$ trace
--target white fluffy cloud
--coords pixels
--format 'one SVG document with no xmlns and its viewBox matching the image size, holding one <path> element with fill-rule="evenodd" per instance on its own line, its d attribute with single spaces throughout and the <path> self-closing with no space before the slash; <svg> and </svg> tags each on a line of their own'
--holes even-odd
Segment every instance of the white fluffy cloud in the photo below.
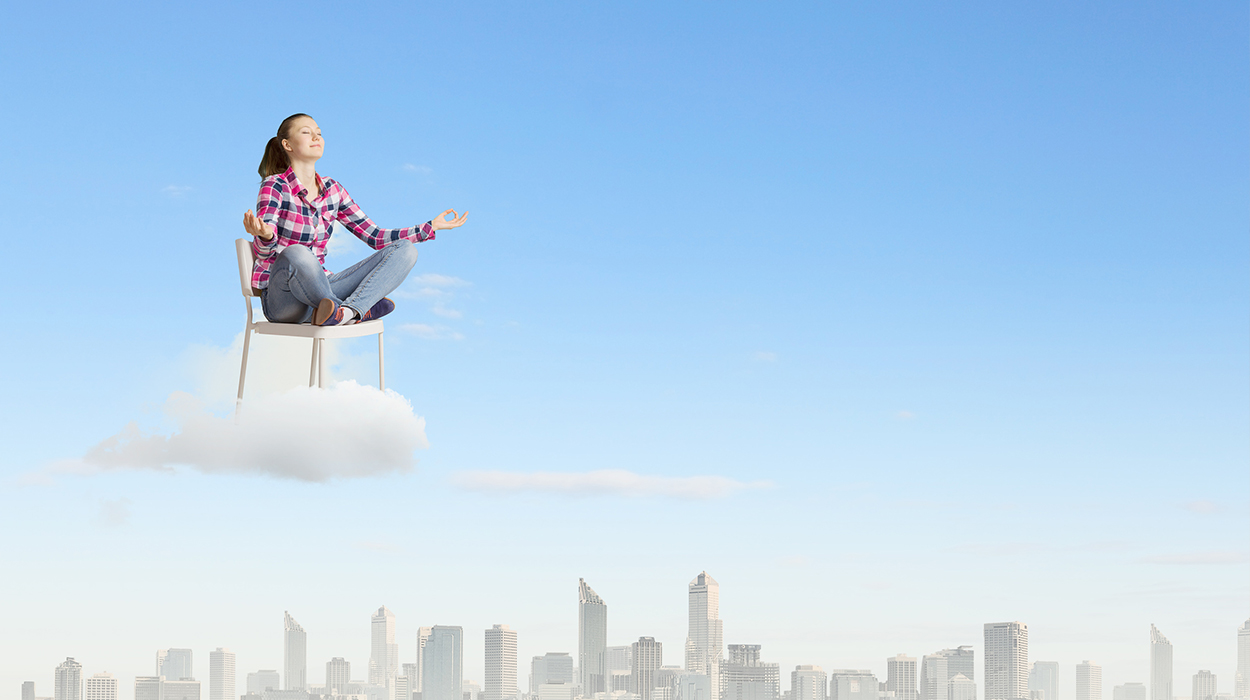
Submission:
<svg viewBox="0 0 1250 700">
<path fill-rule="evenodd" d="M 238 416 L 219 416 L 207 410 L 199 399 L 180 391 L 169 396 L 164 412 L 178 427 L 170 433 L 142 431 L 136 422 L 91 448 L 83 458 L 52 465 L 55 472 L 86 473 L 129 469 L 170 470 L 185 466 L 207 474 L 248 474 L 315 482 L 410 471 L 415 464 L 413 450 L 427 447 L 424 419 L 415 415 L 409 401 L 393 391 L 384 392 L 348 381 L 324 390 L 304 387 L 247 400 Z"/>
<path fill-rule="evenodd" d="M 721 476 L 670 477 L 642 475 L 624 470 L 598 470 L 583 473 L 549 472 L 517 473 L 498 471 L 479 471 L 463 472 L 453 477 L 453 483 L 468 490 L 491 492 L 513 492 L 528 491 L 549 492 L 579 495 L 617 495 L 635 497 L 655 496 L 688 499 L 708 499 L 724 497 L 742 490 L 768 488 L 773 485 L 768 481 L 744 482 Z"/>
</svg>

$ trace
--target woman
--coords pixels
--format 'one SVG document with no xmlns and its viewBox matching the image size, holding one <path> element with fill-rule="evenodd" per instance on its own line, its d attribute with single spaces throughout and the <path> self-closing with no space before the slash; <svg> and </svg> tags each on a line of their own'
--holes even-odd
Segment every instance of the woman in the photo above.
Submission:
<svg viewBox="0 0 1250 700">
<path fill-rule="evenodd" d="M 384 297 L 401 284 L 417 260 L 414 243 L 434 239 L 436 231 L 460 227 L 468 216 L 449 209 L 420 227 L 380 229 L 363 213 L 340 183 L 315 173 L 315 162 L 323 155 L 324 143 L 319 127 L 309 115 L 295 114 L 285 119 L 267 144 L 259 169 L 262 181 L 255 214 L 250 209 L 244 216 L 244 228 L 255 237 L 252 244 L 255 257 L 251 286 L 260 291 L 263 312 L 270 322 L 301 323 L 311 320 L 316 325 L 334 326 L 380 318 L 394 309 L 394 302 Z M 336 221 L 378 252 L 342 272 L 330 273 L 324 266 L 327 244 Z"/>
</svg>

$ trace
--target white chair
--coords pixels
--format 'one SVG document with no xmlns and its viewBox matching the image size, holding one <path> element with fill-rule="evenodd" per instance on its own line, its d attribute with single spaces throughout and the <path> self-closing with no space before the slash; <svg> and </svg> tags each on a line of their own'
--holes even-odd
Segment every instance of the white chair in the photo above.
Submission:
<svg viewBox="0 0 1250 700">
<path fill-rule="evenodd" d="M 250 241 L 243 239 L 235 239 L 241 286 L 247 312 L 237 402 L 241 403 L 243 397 L 251 334 L 287 336 L 311 338 L 313 342 L 309 381 L 309 386 L 325 387 L 325 360 L 322 345 L 326 339 L 358 337 L 376 334 L 378 338 L 379 388 L 385 390 L 383 343 L 383 323 L 381 319 L 341 326 L 318 326 L 310 324 L 274 323 L 263 320 L 254 321 L 252 299 L 256 295 L 251 286 L 254 257 Z"/>
</svg>

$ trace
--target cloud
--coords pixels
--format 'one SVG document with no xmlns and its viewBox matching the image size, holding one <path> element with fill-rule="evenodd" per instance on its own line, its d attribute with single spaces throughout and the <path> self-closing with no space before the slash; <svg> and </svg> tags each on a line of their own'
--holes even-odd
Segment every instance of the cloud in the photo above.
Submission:
<svg viewBox="0 0 1250 700">
<path fill-rule="evenodd" d="M 716 476 L 671 477 L 640 475 L 624 470 L 599 470 L 583 473 L 557 472 L 518 473 L 498 471 L 470 471 L 453 475 L 452 482 L 463 489 L 486 492 L 514 492 L 531 491 L 580 495 L 612 495 L 634 497 L 668 497 L 684 499 L 709 499 L 725 497 L 742 490 L 770 488 L 773 483 L 766 481 L 744 483 L 728 477 Z"/>
<path fill-rule="evenodd" d="M 910 420 L 915 418 L 915 414 L 911 411 L 907 410 L 900 410 L 895 414 L 895 418 L 901 420 Z"/>
<path fill-rule="evenodd" d="M 461 318 L 463 314 L 459 310 L 449 309 L 439 306 L 435 306 L 430 310 L 436 315 L 445 318 L 449 318 L 456 319 Z"/>
<path fill-rule="evenodd" d="M 444 326 L 432 326 L 427 324 L 413 323 L 400 325 L 400 330 L 410 333 L 424 339 L 433 340 L 443 340 L 447 339 L 456 340 L 463 340 L 464 336 L 462 334 Z"/>
<path fill-rule="evenodd" d="M 408 283 L 416 286 L 435 287 L 445 288 L 448 287 L 460 287 L 471 286 L 471 283 L 460 278 L 434 273 L 426 273 L 409 278 Z"/>
<path fill-rule="evenodd" d="M 410 163 L 406 163 L 402 165 L 403 171 L 419 173 L 425 175 L 432 175 L 433 169 L 424 165 L 418 165 Z"/>
<path fill-rule="evenodd" d="M 102 501 L 100 510 L 95 519 L 96 524 L 106 527 L 119 527 L 128 524 L 130 516 L 130 507 L 131 501 L 124 497 Z"/>
<path fill-rule="evenodd" d="M 1220 509 L 1219 505 L 1212 501 L 1206 500 L 1195 500 L 1183 504 L 1183 508 L 1192 512 L 1202 514 L 1210 514 L 1218 512 Z"/>
<path fill-rule="evenodd" d="M 90 449 L 81 459 L 56 463 L 49 468 L 54 473 L 90 474 L 123 470 L 153 470 L 171 472 L 185 466 L 205 474 L 245 474 L 312 482 L 410 472 L 414 466 L 413 450 L 428 447 L 424 419 L 415 415 L 408 400 L 393 391 L 384 392 L 348 381 L 324 390 L 304 387 L 245 401 L 237 418 L 218 416 L 206 410 L 202 401 L 185 392 L 174 392 L 165 403 L 164 413 L 178 425 L 172 433 L 142 431 L 135 422 Z"/>
<path fill-rule="evenodd" d="M 1146 557 L 1139 561 L 1147 563 L 1175 565 L 1214 565 L 1241 564 L 1250 561 L 1250 552 L 1240 551 L 1225 551 L 1194 552 Z"/>
<path fill-rule="evenodd" d="M 759 362 L 774 363 L 777 359 L 777 355 L 775 352 L 763 351 L 758 351 L 752 354 L 753 359 Z"/>
<path fill-rule="evenodd" d="M 173 184 L 162 187 L 162 192 L 168 197 L 176 199 L 183 198 L 192 188 L 188 186 L 171 185 Z"/>
</svg>

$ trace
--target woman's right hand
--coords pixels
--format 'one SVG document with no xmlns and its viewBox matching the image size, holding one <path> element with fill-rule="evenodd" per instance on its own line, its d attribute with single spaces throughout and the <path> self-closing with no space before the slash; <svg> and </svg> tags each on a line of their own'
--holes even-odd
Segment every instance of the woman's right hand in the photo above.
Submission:
<svg viewBox="0 0 1250 700">
<path fill-rule="evenodd" d="M 275 234 L 275 230 L 273 226 L 267 224 L 254 215 L 252 211 L 248 210 L 245 214 L 244 219 L 244 228 L 250 234 L 263 240 L 268 241 L 272 239 Z"/>
</svg>

